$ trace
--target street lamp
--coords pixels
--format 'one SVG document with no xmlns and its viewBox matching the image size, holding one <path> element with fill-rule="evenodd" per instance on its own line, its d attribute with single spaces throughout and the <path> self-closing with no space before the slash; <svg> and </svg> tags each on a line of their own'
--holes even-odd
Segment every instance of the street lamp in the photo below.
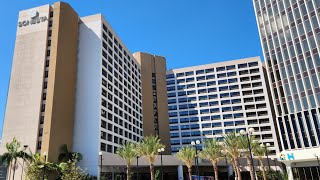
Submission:
<svg viewBox="0 0 320 180">
<path fill-rule="evenodd" d="M 99 153 L 100 159 L 100 164 L 99 173 L 99 177 L 101 180 L 102 172 L 102 154 L 103 154 L 101 150 Z"/>
<path fill-rule="evenodd" d="M 250 137 L 248 136 L 251 136 L 253 134 L 254 130 L 254 128 L 249 128 L 248 132 L 246 132 L 246 131 L 242 129 L 240 132 L 241 135 L 246 135 L 248 143 L 248 148 L 250 152 L 250 157 L 253 169 L 253 174 L 255 180 L 256 178 L 255 173 L 255 169 L 253 161 L 252 152 L 250 141 Z"/>
<path fill-rule="evenodd" d="M 197 179 L 199 180 L 200 179 L 199 170 L 198 156 L 197 151 L 197 144 L 198 146 L 200 144 L 200 140 L 195 140 L 197 141 L 193 141 L 192 140 L 191 145 L 195 147 L 196 153 L 195 162 L 197 170 Z"/>
<path fill-rule="evenodd" d="M 44 164 L 45 162 L 43 169 L 43 178 L 42 179 L 44 180 L 45 179 L 45 175 L 46 163 L 47 153 L 45 152 L 43 153 L 44 159 Z"/>
<path fill-rule="evenodd" d="M 136 157 L 137 161 L 136 168 L 137 169 L 136 172 L 137 177 L 135 178 L 138 180 L 139 178 L 139 169 L 137 168 L 139 168 L 138 164 L 139 156 Z"/>
<path fill-rule="evenodd" d="M 320 166 L 319 157 L 315 152 L 314 156 L 316 157 L 318 164 L 319 170 L 320 172 Z"/>
<path fill-rule="evenodd" d="M 24 152 L 23 157 L 23 162 L 22 167 L 21 180 L 22 180 L 23 176 L 24 169 L 25 155 L 25 151 L 28 147 L 28 145 L 24 145 L 24 147 L 23 154 Z"/>
<path fill-rule="evenodd" d="M 159 154 L 160 152 L 161 160 L 161 180 L 163 180 L 163 160 L 162 156 L 165 149 L 163 148 L 159 149 L 158 150 Z"/>
<path fill-rule="evenodd" d="M 270 170 L 270 164 L 268 154 L 268 149 L 266 148 L 270 147 L 270 143 L 266 143 L 266 144 L 261 143 L 260 146 L 260 147 L 265 148 L 265 153 L 267 158 L 268 166 L 269 172 Z"/>
<path fill-rule="evenodd" d="M 274 163 L 276 172 L 279 171 L 277 169 L 277 165 L 276 160 L 278 159 L 274 158 L 273 159 Z"/>
</svg>

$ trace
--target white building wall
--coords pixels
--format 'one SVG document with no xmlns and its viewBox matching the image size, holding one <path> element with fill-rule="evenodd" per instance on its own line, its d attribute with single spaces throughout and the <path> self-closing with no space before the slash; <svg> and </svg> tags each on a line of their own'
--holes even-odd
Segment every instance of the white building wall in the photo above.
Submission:
<svg viewBox="0 0 320 180">
<path fill-rule="evenodd" d="M 83 160 L 78 164 L 90 174 L 97 175 L 98 171 L 99 136 L 100 116 L 100 105 L 101 59 L 101 19 L 91 20 L 88 18 L 84 18 L 79 26 L 79 37 L 77 77 L 76 102 L 74 128 L 73 151 L 80 152 L 83 156 Z"/>
</svg>

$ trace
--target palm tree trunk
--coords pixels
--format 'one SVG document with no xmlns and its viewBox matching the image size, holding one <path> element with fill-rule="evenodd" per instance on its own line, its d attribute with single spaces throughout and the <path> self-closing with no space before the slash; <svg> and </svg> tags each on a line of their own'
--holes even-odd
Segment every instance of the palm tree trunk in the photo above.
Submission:
<svg viewBox="0 0 320 180">
<path fill-rule="evenodd" d="M 127 180 L 130 180 L 131 174 L 130 175 L 131 171 L 130 166 L 127 166 Z"/>
<path fill-rule="evenodd" d="M 7 175 L 7 179 L 10 180 L 11 178 L 11 162 L 10 162 L 8 167 L 8 171 L 9 171 Z"/>
<path fill-rule="evenodd" d="M 190 168 L 192 167 L 188 168 L 189 180 L 192 180 L 192 168 Z"/>
<path fill-rule="evenodd" d="M 264 164 L 262 160 L 260 160 L 261 167 L 262 169 L 263 179 L 266 180 L 267 180 L 265 168 Z"/>
<path fill-rule="evenodd" d="M 15 174 L 16 163 L 16 159 L 14 160 L 13 169 L 13 180 L 14 180 Z"/>
<path fill-rule="evenodd" d="M 250 157 L 247 157 L 247 163 L 249 167 L 250 171 L 250 174 L 251 180 L 255 180 L 253 169 L 253 166 L 252 166 Z"/>
<path fill-rule="evenodd" d="M 155 180 L 154 177 L 155 179 L 154 174 L 154 164 L 150 164 L 150 170 L 151 180 Z"/>
<path fill-rule="evenodd" d="M 238 175 L 238 180 L 242 180 L 240 169 L 239 165 L 239 161 L 238 158 L 235 158 L 234 162 L 235 160 L 235 168 Z"/>
<path fill-rule="evenodd" d="M 218 180 L 218 169 L 217 162 L 214 162 L 213 165 L 214 172 L 215 180 Z"/>
<path fill-rule="evenodd" d="M 239 176 L 238 175 L 236 170 L 236 166 L 233 159 L 232 161 L 231 159 L 231 162 L 233 170 L 235 177 L 235 178 Z"/>
</svg>

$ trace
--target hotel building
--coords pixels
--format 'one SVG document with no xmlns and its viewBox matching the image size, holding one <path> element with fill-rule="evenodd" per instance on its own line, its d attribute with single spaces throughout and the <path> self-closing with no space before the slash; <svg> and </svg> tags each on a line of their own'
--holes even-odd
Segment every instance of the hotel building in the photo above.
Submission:
<svg viewBox="0 0 320 180">
<path fill-rule="evenodd" d="M 67 145 L 70 150 L 80 152 L 83 156 L 83 160 L 78 164 L 92 175 L 98 175 L 98 167 L 100 159 L 99 152 L 103 151 L 103 157 L 111 153 L 115 153 L 118 147 L 126 141 L 138 141 L 143 137 L 141 78 L 141 66 L 136 60 L 104 18 L 100 14 L 84 17 L 80 17 L 67 3 L 58 2 L 53 5 L 46 5 L 26 10 L 20 11 L 17 26 L 17 33 L 4 123 L 1 147 L 1 153 L 5 152 L 5 144 L 15 137 L 33 153 L 37 152 L 46 155 L 47 160 L 51 162 L 57 162 L 63 144 Z M 21 166 L 17 166 L 16 175 L 21 173 Z"/>
<path fill-rule="evenodd" d="M 259 57 L 250 58 L 184 68 L 168 70 L 166 78 L 167 82 L 168 107 L 169 111 L 170 134 L 172 153 L 177 152 L 179 148 L 186 145 L 190 145 L 191 141 L 199 140 L 203 142 L 208 138 L 216 138 L 221 139 L 225 133 L 238 132 L 243 129 L 247 130 L 251 127 L 255 129 L 254 136 L 262 143 L 270 143 L 271 147 L 269 149 L 271 154 L 275 155 L 279 150 L 267 89 L 263 71 L 262 63 Z"/>
<path fill-rule="evenodd" d="M 317 161 L 320 156 L 320 88 L 319 84 L 320 76 L 320 14 L 320 0 L 305 0 L 301 1 L 293 0 L 283 0 L 279 1 L 265 0 L 253 0 L 260 37 L 267 68 L 267 72 L 276 115 L 276 120 L 279 133 L 281 153 L 277 156 L 286 164 L 289 177 L 289 179 L 319 179 L 320 175 L 320 166 Z"/>
</svg>

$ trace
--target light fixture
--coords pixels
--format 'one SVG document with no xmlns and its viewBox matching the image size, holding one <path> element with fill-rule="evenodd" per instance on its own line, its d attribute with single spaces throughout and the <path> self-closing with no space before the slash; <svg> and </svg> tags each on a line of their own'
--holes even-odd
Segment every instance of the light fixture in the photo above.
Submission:
<svg viewBox="0 0 320 180">
<path fill-rule="evenodd" d="M 200 144 L 200 140 L 196 140 L 196 144 L 199 145 Z"/>
<path fill-rule="evenodd" d="M 254 128 L 249 128 L 248 132 L 249 131 L 251 133 L 253 133 L 255 131 Z"/>
<path fill-rule="evenodd" d="M 191 143 L 192 147 L 193 146 L 196 144 L 193 140 Z"/>
<path fill-rule="evenodd" d="M 242 129 L 241 131 L 240 129 L 240 134 L 243 135 L 247 134 L 246 133 L 246 131 Z"/>
<path fill-rule="evenodd" d="M 100 151 L 99 154 L 99 156 L 102 156 L 102 151 Z"/>
</svg>

